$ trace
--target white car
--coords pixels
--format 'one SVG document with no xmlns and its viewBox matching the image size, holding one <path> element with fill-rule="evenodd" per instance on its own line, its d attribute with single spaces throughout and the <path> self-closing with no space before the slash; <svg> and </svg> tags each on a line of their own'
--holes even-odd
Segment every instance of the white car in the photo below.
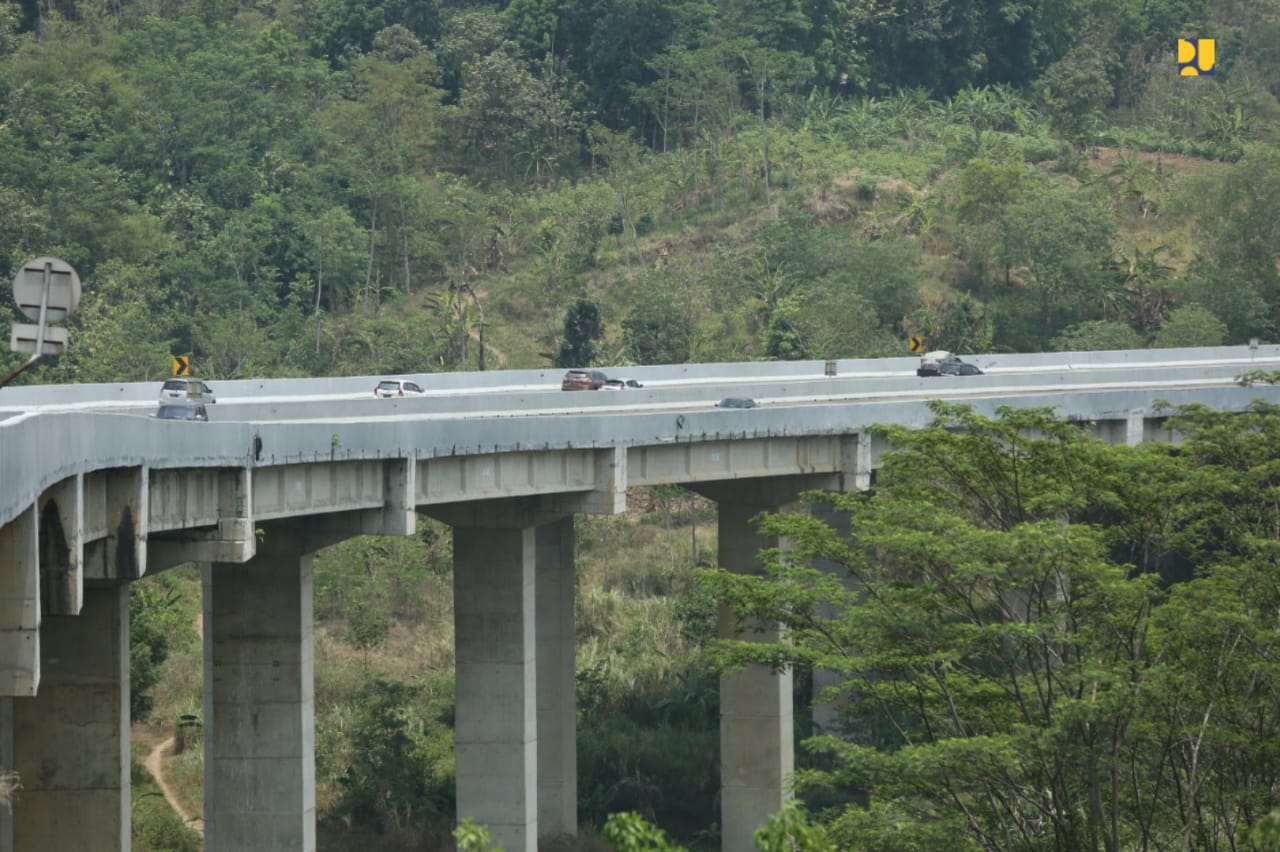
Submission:
<svg viewBox="0 0 1280 852">
<path fill-rule="evenodd" d="M 600 389 L 608 391 L 617 391 L 642 388 L 642 384 L 634 379 L 614 378 L 616 379 L 608 379 Z"/>
<path fill-rule="evenodd" d="M 171 401 L 195 401 L 207 404 L 214 404 L 216 400 L 211 387 L 200 378 L 184 377 L 174 377 L 164 382 L 159 395 L 159 401 L 163 403 Z"/>
<path fill-rule="evenodd" d="M 425 391 L 414 381 L 399 379 L 401 380 L 381 380 L 374 390 L 374 396 L 378 398 L 387 398 L 410 395 L 421 395 Z"/>
</svg>

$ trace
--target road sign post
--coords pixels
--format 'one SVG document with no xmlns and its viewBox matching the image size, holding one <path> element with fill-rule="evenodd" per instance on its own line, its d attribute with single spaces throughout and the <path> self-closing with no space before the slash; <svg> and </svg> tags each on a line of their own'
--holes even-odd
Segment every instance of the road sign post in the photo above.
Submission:
<svg viewBox="0 0 1280 852">
<path fill-rule="evenodd" d="M 1 388 L 44 355 L 60 355 L 65 353 L 69 341 L 67 329 L 50 327 L 50 323 L 61 322 L 75 312 L 81 295 L 81 283 L 76 271 L 65 261 L 51 257 L 40 257 L 26 263 L 20 268 L 14 281 L 14 297 L 20 310 L 30 319 L 35 320 L 35 324 L 15 324 L 11 330 L 10 351 L 32 353 L 28 360 L 0 379 Z"/>
</svg>

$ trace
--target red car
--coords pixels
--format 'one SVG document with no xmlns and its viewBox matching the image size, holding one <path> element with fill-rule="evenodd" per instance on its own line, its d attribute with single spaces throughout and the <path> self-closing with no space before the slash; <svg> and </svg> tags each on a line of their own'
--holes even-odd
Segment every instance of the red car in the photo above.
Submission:
<svg viewBox="0 0 1280 852">
<path fill-rule="evenodd" d="M 572 369 L 565 374 L 562 380 L 561 389 L 566 391 L 575 390 L 597 390 L 603 387 L 608 380 L 606 374 L 599 370 L 577 369 Z"/>
</svg>

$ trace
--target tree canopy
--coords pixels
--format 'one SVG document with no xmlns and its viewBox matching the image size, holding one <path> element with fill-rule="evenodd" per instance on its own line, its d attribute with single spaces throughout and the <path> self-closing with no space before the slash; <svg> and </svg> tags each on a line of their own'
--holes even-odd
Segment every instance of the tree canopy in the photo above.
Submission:
<svg viewBox="0 0 1280 852">
<path fill-rule="evenodd" d="M 786 537 L 788 548 L 766 554 L 771 577 L 713 572 L 707 582 L 739 618 L 775 620 L 789 627 L 790 643 L 769 646 L 726 642 L 725 658 L 826 670 L 838 680 L 820 699 L 838 710 L 833 726 L 805 743 L 811 758 L 799 775 L 800 790 L 818 809 L 839 849 L 1239 849 L 1276 805 L 1280 674 L 1275 527 L 1280 410 L 1260 404 L 1241 416 L 1192 407 L 1173 414 L 1181 445 L 1108 446 L 1047 411 L 1005 410 L 988 419 L 959 406 L 935 404 L 936 422 L 920 431 L 888 426 L 876 432 L 895 446 L 871 492 L 821 497 L 849 518 L 847 535 L 806 514 L 765 516 L 758 522 L 768 535 Z"/>
</svg>

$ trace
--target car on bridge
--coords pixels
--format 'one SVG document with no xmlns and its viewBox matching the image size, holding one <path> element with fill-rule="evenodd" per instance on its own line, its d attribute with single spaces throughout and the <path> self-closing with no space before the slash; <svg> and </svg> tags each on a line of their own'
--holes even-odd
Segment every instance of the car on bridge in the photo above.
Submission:
<svg viewBox="0 0 1280 852">
<path fill-rule="evenodd" d="M 400 379 L 390 380 L 381 380 L 374 390 L 374 397 L 379 398 L 387 398 L 410 395 L 420 395 L 425 392 L 417 383 L 409 380 Z"/>
<path fill-rule="evenodd" d="M 165 381 L 162 386 L 159 397 L 161 403 L 176 400 L 196 400 L 206 404 L 212 404 L 216 402 L 212 388 L 202 379 L 193 377 L 174 377 Z"/>
<path fill-rule="evenodd" d="M 197 402 L 183 401 L 175 402 L 162 402 L 153 416 L 158 419 L 171 420 L 208 422 L 208 415 L 205 405 Z"/>
<path fill-rule="evenodd" d="M 949 376 L 984 375 L 983 371 L 975 365 L 969 363 L 957 361 L 942 365 L 938 375 Z"/>
<path fill-rule="evenodd" d="M 600 390 L 609 380 L 607 376 L 603 371 L 586 369 L 571 369 L 565 373 L 562 379 L 561 389 L 565 391 L 586 390 Z"/>
<path fill-rule="evenodd" d="M 757 401 L 751 398 L 733 397 L 727 397 L 716 403 L 716 408 L 729 409 L 750 409 L 758 406 Z"/>
<path fill-rule="evenodd" d="M 923 377 L 938 376 L 956 376 L 983 375 L 983 371 L 975 365 L 963 361 L 951 352 L 939 350 L 927 353 L 922 357 L 921 362 L 917 370 L 917 376 Z"/>
<path fill-rule="evenodd" d="M 638 389 L 644 387 L 638 380 L 627 378 L 615 378 L 606 380 L 604 385 L 599 389 L 609 391 L 620 391 L 630 389 Z"/>
</svg>

